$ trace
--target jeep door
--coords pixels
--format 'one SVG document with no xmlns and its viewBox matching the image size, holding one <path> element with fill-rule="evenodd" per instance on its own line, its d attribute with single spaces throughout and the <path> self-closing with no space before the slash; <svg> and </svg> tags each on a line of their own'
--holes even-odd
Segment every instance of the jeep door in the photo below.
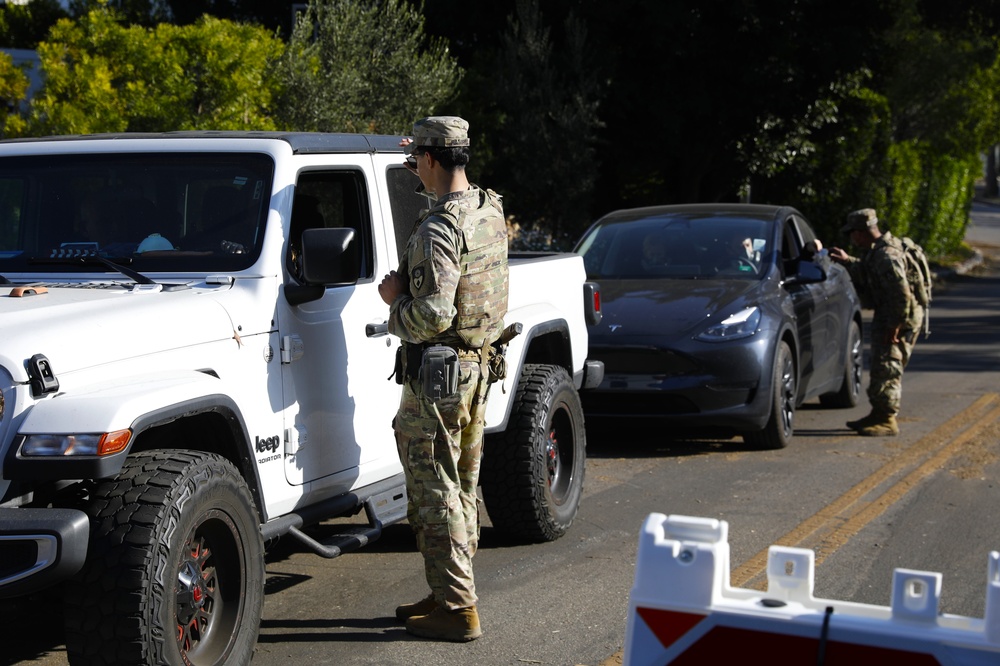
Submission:
<svg viewBox="0 0 1000 666">
<path fill-rule="evenodd" d="M 355 231 L 354 244 L 360 260 L 356 284 L 326 287 L 321 297 L 295 306 L 280 298 L 279 323 L 282 354 L 285 430 L 285 476 L 292 485 L 324 479 L 321 488 L 333 484 L 337 493 L 391 476 L 400 471 L 391 422 L 398 405 L 399 387 L 391 379 L 396 345 L 378 328 L 386 321 L 388 310 L 376 290 L 383 274 L 392 268 L 384 258 L 396 254 L 387 246 L 382 206 L 374 191 L 372 165 L 363 163 L 368 157 L 325 155 L 313 166 L 300 166 L 295 184 L 285 261 L 287 284 L 299 283 L 296 249 L 303 230 L 312 227 L 352 227 Z M 345 161 L 342 167 L 332 164 L 338 160 Z"/>
</svg>

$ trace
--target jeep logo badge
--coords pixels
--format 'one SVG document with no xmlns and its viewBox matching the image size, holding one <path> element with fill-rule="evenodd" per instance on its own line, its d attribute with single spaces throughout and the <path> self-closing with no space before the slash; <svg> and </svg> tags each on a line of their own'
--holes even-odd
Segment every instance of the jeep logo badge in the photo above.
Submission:
<svg viewBox="0 0 1000 666">
<path fill-rule="evenodd" d="M 257 436 L 255 447 L 257 452 L 264 453 L 275 451 L 278 449 L 280 442 L 279 436 L 273 436 L 263 439 Z"/>
</svg>

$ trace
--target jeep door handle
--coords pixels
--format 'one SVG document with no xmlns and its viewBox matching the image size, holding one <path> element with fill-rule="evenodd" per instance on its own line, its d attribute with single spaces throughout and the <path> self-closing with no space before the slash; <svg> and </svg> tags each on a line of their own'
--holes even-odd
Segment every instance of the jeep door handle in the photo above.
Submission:
<svg viewBox="0 0 1000 666">
<path fill-rule="evenodd" d="M 370 323 L 366 325 L 366 337 L 380 337 L 388 334 L 388 322 L 386 321 L 379 323 Z"/>
</svg>

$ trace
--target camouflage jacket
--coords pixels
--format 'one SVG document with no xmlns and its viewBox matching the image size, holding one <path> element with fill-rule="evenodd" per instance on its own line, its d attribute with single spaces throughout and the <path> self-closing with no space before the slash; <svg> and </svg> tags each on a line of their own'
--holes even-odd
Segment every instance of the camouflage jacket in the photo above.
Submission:
<svg viewBox="0 0 1000 666">
<path fill-rule="evenodd" d="M 851 257 L 846 264 L 847 268 L 864 307 L 874 309 L 874 316 L 882 320 L 890 327 L 900 326 L 914 328 L 919 326 L 918 307 L 911 291 L 906 275 L 906 262 L 901 241 L 885 231 L 871 248 L 863 252 L 860 258 Z"/>
<path fill-rule="evenodd" d="M 495 339 L 503 329 L 503 317 L 506 313 L 508 280 L 506 227 L 499 197 L 490 191 L 473 186 L 467 190 L 444 195 L 418 222 L 408 241 L 406 251 L 397 271 L 404 280 L 407 289 L 390 305 L 389 331 L 407 343 L 435 343 L 461 347 L 479 348 Z"/>
</svg>

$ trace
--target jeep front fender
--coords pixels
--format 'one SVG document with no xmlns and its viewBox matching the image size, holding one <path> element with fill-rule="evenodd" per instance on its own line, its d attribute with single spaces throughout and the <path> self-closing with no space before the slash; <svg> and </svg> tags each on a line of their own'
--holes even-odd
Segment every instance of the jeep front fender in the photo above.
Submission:
<svg viewBox="0 0 1000 666">
<path fill-rule="evenodd" d="M 195 413 L 207 411 L 224 411 L 246 438 L 246 428 L 238 409 L 216 376 L 199 371 L 170 371 L 159 373 L 128 377 L 74 391 L 60 393 L 38 403 L 26 414 L 5 464 L 13 478 L 39 480 L 107 478 L 117 473 L 137 436 L 144 430 Z M 130 444 L 123 451 L 105 456 L 61 455 L 22 455 L 21 446 L 28 435 L 76 435 L 110 433 L 126 429 L 132 430 Z"/>
</svg>

